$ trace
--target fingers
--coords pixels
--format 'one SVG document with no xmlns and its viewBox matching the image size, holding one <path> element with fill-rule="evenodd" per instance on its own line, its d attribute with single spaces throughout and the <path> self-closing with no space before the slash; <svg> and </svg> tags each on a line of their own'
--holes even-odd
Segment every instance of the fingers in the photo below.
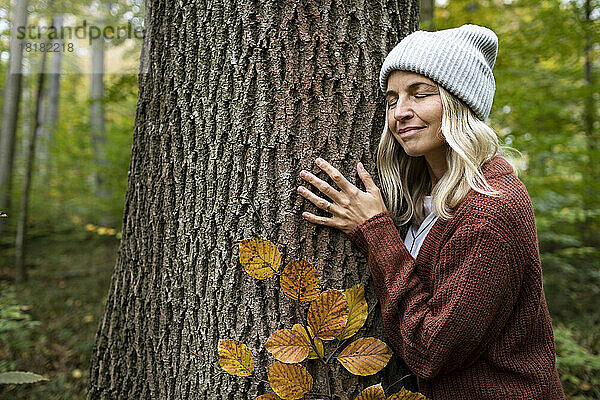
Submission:
<svg viewBox="0 0 600 400">
<path fill-rule="evenodd" d="M 303 169 L 300 174 L 302 178 L 316 187 L 325 195 L 335 201 L 340 200 L 341 196 L 339 192 L 332 187 L 326 182 L 317 177 L 313 174 Z"/>
<path fill-rule="evenodd" d="M 364 184 L 367 192 L 371 193 L 379 190 L 368 171 L 363 166 L 362 162 L 359 162 L 357 166 L 357 171 L 359 175 L 359 176 Z"/>
<path fill-rule="evenodd" d="M 316 195 L 303 186 L 299 186 L 298 191 L 301 195 L 312 203 L 319 208 L 325 211 L 329 212 L 333 214 L 337 211 L 338 207 L 335 203 L 332 203 Z"/>
<path fill-rule="evenodd" d="M 314 214 L 307 212 L 302 212 L 302 217 L 310 222 L 315 224 L 333 227 L 336 227 L 336 225 L 333 221 L 333 218 L 318 216 Z"/>
<path fill-rule="evenodd" d="M 349 182 L 340 172 L 339 170 L 334 167 L 329 163 L 321 158 L 316 158 L 315 162 L 322 170 L 326 172 L 342 191 L 346 193 L 354 193 L 357 189 L 354 185 Z"/>
</svg>

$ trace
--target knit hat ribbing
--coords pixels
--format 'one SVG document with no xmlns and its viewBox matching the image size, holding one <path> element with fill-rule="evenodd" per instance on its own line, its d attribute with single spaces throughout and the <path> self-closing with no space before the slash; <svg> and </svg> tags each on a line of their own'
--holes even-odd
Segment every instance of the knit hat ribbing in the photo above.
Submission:
<svg viewBox="0 0 600 400">
<path fill-rule="evenodd" d="M 455 28 L 432 32 L 424 31 L 416 31 L 403 38 L 387 56 L 380 71 L 380 82 L 381 90 L 385 93 L 388 75 L 394 70 L 403 70 L 418 73 L 430 78 L 467 104 L 484 122 L 489 115 L 493 101 L 495 89 L 495 82 L 492 70 L 494 66 L 498 49 L 498 38 L 492 30 L 481 26 L 468 24 Z"/>
</svg>

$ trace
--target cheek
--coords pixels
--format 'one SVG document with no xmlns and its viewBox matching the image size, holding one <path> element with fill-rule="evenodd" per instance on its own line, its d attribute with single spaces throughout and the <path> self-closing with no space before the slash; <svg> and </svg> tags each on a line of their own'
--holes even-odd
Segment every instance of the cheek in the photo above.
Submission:
<svg viewBox="0 0 600 400">
<path fill-rule="evenodd" d="M 388 110 L 386 113 L 387 123 L 390 130 L 392 130 L 394 126 L 393 115 L 393 113 Z"/>
</svg>

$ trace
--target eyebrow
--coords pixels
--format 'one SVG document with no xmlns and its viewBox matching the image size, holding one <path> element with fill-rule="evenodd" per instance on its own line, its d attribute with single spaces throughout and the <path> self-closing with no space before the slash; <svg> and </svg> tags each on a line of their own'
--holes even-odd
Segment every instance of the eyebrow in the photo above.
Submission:
<svg viewBox="0 0 600 400">
<path fill-rule="evenodd" d="M 435 88 L 436 87 L 432 85 L 425 82 L 416 82 L 408 86 L 408 89 L 413 89 L 414 87 L 421 86 L 427 86 L 431 88 Z M 393 94 L 397 94 L 397 92 L 393 90 L 387 90 L 385 94 L 386 98 L 389 95 Z"/>
</svg>

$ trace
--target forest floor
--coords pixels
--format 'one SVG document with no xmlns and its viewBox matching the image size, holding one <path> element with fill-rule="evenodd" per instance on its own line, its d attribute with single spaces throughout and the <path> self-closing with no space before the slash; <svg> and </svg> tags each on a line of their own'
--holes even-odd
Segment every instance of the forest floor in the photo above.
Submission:
<svg viewBox="0 0 600 400">
<path fill-rule="evenodd" d="M 96 332 L 104 309 L 119 242 L 114 236 L 102 236 L 88 232 L 71 232 L 39 236 L 27 242 L 26 263 L 29 269 L 29 280 L 15 290 L 13 285 L 2 284 L 0 291 L 14 289 L 13 297 L 23 312 L 39 323 L 35 327 L 7 333 L 0 331 L 0 360 L 4 360 L 3 370 L 12 369 L 35 372 L 46 377 L 49 381 L 26 385 L 0 385 L 0 399 L 55 400 L 72 400 L 85 399 L 89 377 L 89 364 Z M 12 277 L 15 273 L 8 268 L 14 256 L 7 248 L 6 243 L 0 243 L 0 278 Z"/>
</svg>

